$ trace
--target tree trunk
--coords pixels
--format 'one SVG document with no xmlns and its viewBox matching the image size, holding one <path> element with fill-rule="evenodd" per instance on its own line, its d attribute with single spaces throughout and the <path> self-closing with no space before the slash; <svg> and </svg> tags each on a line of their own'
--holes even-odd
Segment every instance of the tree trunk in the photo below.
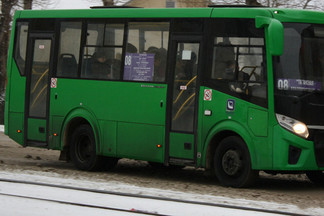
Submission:
<svg viewBox="0 0 324 216">
<path fill-rule="evenodd" d="M 0 30 L 0 124 L 3 124 L 4 120 L 4 96 L 5 86 L 7 74 L 7 69 L 6 65 L 7 61 L 7 52 L 9 44 L 10 30 L 10 22 L 12 21 L 11 10 L 14 5 L 16 5 L 18 0 L 1 0 L 1 9 Z"/>
<path fill-rule="evenodd" d="M 24 10 L 28 9 L 32 9 L 32 6 L 33 0 L 24 0 Z"/>
<path fill-rule="evenodd" d="M 101 0 L 103 1 L 103 5 L 107 7 L 108 6 L 114 6 L 114 0 Z"/>
<path fill-rule="evenodd" d="M 246 0 L 246 5 L 253 6 L 263 6 L 261 4 L 256 1 L 258 0 Z"/>
<path fill-rule="evenodd" d="M 304 3 L 303 9 L 306 9 L 308 5 L 312 0 L 306 0 L 305 5 Z"/>
</svg>

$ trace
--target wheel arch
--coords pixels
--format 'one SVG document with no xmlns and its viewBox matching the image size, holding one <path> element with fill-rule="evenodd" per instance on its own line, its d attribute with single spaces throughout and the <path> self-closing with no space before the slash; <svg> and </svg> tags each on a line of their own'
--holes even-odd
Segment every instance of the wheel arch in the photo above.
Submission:
<svg viewBox="0 0 324 216">
<path fill-rule="evenodd" d="M 101 151 L 100 147 L 100 143 L 99 124 L 96 119 L 94 114 L 92 113 L 88 110 L 84 108 L 77 108 L 69 112 L 69 113 L 64 120 L 62 129 L 61 134 L 64 134 L 61 138 L 61 149 L 66 150 L 68 150 L 70 145 L 71 137 L 73 132 L 79 125 L 86 124 L 90 125 L 94 133 L 95 139 L 97 145 L 97 149 L 98 153 Z"/>
<path fill-rule="evenodd" d="M 203 163 L 204 167 L 208 170 L 213 170 L 213 160 L 215 151 L 221 140 L 225 139 L 227 137 L 231 136 L 235 136 L 239 137 L 243 140 L 247 147 L 249 152 L 252 165 L 252 169 L 255 161 L 256 161 L 255 156 L 255 151 L 253 147 L 254 145 L 253 141 L 251 137 L 252 136 L 250 132 L 240 124 L 238 122 L 228 121 L 224 121 L 214 126 L 209 132 L 205 142 L 204 143 L 204 153 L 205 157 L 203 157 Z"/>
</svg>

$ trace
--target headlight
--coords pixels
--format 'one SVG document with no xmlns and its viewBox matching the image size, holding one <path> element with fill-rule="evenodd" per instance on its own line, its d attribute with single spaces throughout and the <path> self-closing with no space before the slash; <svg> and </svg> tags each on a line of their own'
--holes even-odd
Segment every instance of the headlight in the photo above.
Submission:
<svg viewBox="0 0 324 216">
<path fill-rule="evenodd" d="M 307 138 L 309 135 L 308 129 L 306 125 L 303 123 L 289 117 L 283 115 L 277 114 L 276 115 L 277 119 L 280 125 L 286 129 L 304 138 Z"/>
</svg>

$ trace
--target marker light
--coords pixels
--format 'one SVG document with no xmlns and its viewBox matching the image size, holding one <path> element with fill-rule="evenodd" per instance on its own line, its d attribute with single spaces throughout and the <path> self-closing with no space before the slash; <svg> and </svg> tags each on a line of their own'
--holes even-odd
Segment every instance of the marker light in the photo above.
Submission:
<svg viewBox="0 0 324 216">
<path fill-rule="evenodd" d="M 157 148 L 161 148 L 163 146 L 161 144 L 157 144 Z"/>
<path fill-rule="evenodd" d="M 307 126 L 303 123 L 289 117 L 283 115 L 277 114 L 276 115 L 277 119 L 279 124 L 286 129 L 304 138 L 308 138 L 309 134 Z"/>
<path fill-rule="evenodd" d="M 21 129 L 20 131 L 18 128 L 17 133 L 21 133 Z"/>
</svg>

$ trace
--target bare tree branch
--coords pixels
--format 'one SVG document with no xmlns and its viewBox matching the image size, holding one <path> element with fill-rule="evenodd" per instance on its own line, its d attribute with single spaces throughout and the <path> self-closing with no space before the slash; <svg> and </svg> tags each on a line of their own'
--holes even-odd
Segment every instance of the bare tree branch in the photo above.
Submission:
<svg viewBox="0 0 324 216">
<path fill-rule="evenodd" d="M 315 9 L 319 10 L 319 9 L 323 10 L 324 8 L 324 2 L 321 0 L 257 0 L 257 2 L 264 6 L 269 7 L 273 7 L 290 8 L 309 9 Z M 248 4 L 253 0 L 213 0 L 214 5 L 215 4 L 232 5 L 239 4 Z"/>
<path fill-rule="evenodd" d="M 32 9 L 32 6 L 33 0 L 24 0 L 24 7 L 22 7 L 26 10 L 27 9 Z"/>
</svg>

